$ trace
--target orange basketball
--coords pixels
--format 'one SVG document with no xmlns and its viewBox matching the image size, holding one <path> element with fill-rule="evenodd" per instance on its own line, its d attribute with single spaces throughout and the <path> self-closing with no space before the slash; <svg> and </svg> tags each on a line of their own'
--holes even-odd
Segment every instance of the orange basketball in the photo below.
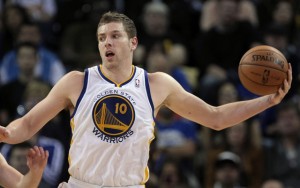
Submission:
<svg viewBox="0 0 300 188">
<path fill-rule="evenodd" d="M 265 95 L 274 93 L 282 86 L 283 82 L 287 77 L 288 63 L 284 55 L 280 51 L 275 48 L 271 46 L 265 45 L 260 45 L 250 49 L 245 53 L 241 59 L 239 64 L 238 71 L 239 78 L 243 86 L 248 90 L 253 93 L 257 95 Z"/>
</svg>

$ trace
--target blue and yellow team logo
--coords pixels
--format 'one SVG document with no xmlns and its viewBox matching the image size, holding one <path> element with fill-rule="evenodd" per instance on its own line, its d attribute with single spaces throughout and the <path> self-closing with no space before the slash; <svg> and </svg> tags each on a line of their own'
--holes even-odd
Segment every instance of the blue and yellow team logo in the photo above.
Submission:
<svg viewBox="0 0 300 188">
<path fill-rule="evenodd" d="M 109 137 L 116 137 L 121 136 L 127 133 L 130 129 L 133 123 L 135 118 L 135 114 L 134 109 L 132 105 L 129 100 L 122 96 L 118 95 L 108 95 L 98 100 L 95 105 L 93 109 L 93 120 L 96 126 L 100 132 Z"/>
</svg>

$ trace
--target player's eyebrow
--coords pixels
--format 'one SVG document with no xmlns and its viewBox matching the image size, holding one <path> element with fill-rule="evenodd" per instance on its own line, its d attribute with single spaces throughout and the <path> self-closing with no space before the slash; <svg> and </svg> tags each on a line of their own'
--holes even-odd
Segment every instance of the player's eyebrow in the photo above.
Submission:
<svg viewBox="0 0 300 188">
<path fill-rule="evenodd" d="M 117 34 L 115 33 L 121 33 L 123 31 L 119 30 L 114 30 L 109 33 Z M 107 34 L 103 32 L 101 33 L 99 33 L 98 36 L 102 36 Z"/>
</svg>

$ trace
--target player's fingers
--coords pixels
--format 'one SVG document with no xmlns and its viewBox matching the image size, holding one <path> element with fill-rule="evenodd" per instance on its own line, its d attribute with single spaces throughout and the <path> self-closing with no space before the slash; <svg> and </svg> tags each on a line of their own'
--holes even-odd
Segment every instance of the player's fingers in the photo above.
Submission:
<svg viewBox="0 0 300 188">
<path fill-rule="evenodd" d="M 48 150 L 45 150 L 45 156 L 47 160 L 49 156 L 49 154 Z"/>
<path fill-rule="evenodd" d="M 289 65 L 288 74 L 288 82 L 291 86 L 292 78 L 292 68 L 291 63 L 287 64 Z"/>
<path fill-rule="evenodd" d="M 0 127 L 0 141 L 1 143 L 4 139 L 9 137 L 9 132 L 5 127 L 1 126 Z"/>
<path fill-rule="evenodd" d="M 33 160 L 34 160 L 35 153 L 36 153 L 34 149 L 32 148 L 30 148 L 27 154 L 27 165 L 30 169 L 31 168 Z"/>
<path fill-rule="evenodd" d="M 286 94 L 289 90 L 290 88 L 290 85 L 288 81 L 286 79 L 284 82 L 284 88 L 283 89 Z"/>
<path fill-rule="evenodd" d="M 284 93 L 285 93 L 283 88 L 282 87 L 279 91 L 280 96 L 285 96 L 284 95 Z M 282 98 L 283 97 L 281 97 L 281 98 Z"/>
<path fill-rule="evenodd" d="M 41 147 L 39 147 L 39 149 L 41 156 L 43 159 L 47 158 L 47 152 L 49 152 L 45 150 Z"/>
<path fill-rule="evenodd" d="M 35 152 L 36 150 L 36 155 L 40 157 L 42 155 L 39 147 L 38 146 L 34 146 Z"/>
</svg>

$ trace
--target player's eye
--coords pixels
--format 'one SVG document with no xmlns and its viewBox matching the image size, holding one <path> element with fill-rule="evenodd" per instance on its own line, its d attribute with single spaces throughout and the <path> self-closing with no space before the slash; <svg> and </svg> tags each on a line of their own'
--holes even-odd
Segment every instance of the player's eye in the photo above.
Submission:
<svg viewBox="0 0 300 188">
<path fill-rule="evenodd" d="M 101 42 L 105 41 L 105 37 L 100 37 L 97 39 Z"/>
</svg>

